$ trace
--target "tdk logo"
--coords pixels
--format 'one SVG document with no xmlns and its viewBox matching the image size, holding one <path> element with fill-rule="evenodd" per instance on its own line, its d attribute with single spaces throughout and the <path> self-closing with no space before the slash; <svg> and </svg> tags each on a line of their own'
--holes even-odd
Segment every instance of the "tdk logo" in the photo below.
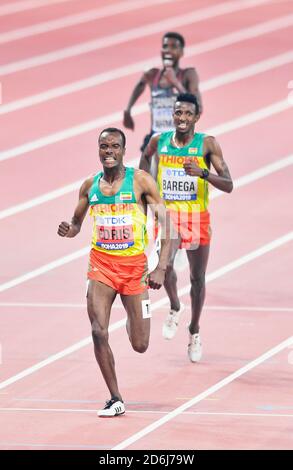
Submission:
<svg viewBox="0 0 293 470">
<path fill-rule="evenodd" d="M 105 226 L 113 226 L 117 225 L 121 226 L 126 225 L 132 225 L 132 223 L 131 216 L 130 216 L 124 215 L 126 216 L 114 216 L 98 217 L 97 222 L 98 225 Z"/>
<path fill-rule="evenodd" d="M 183 169 L 167 169 L 166 171 L 166 175 L 170 177 L 173 176 L 180 176 L 178 177 L 186 176 L 185 170 Z"/>
</svg>

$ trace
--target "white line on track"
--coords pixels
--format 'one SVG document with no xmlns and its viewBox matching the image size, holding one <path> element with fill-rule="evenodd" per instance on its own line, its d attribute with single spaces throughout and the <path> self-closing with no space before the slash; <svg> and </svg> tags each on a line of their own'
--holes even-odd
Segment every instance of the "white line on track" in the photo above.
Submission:
<svg viewBox="0 0 293 470">
<path fill-rule="evenodd" d="M 293 240 L 293 232 L 290 232 L 285 235 L 237 259 L 232 262 L 227 264 L 206 276 L 206 283 L 210 282 L 258 258 L 271 251 L 276 249 Z M 65 349 L 32 366 L 13 376 L 5 380 L 0 383 L 0 390 L 2 390 L 8 386 L 34 373 L 48 365 L 49 365 L 73 353 L 90 344 L 92 341 L 91 335 Z M 152 311 L 156 310 L 169 302 L 167 295 L 165 297 L 157 301 L 152 304 Z M 126 324 L 126 318 L 124 318 L 119 321 L 110 325 L 109 332 L 112 332 L 120 328 Z M 190 289 L 190 284 L 189 284 L 177 292 L 179 296 L 185 295 Z M 186 405 L 183 405 L 175 410 L 174 411 L 175 415 L 181 412 Z M 288 348 L 293 342 L 293 337 L 282 344 L 282 345 L 286 343 Z M 214 392 L 208 389 L 208 394 L 199 400 L 199 401 Z M 169 414 L 166 420 L 172 419 L 173 415 Z M 250 365 L 240 369 L 241 372 L 243 370 Z M 233 375 L 224 380 L 229 380 Z M 286 348 L 283 345 L 280 350 Z M 188 409 L 193 403 L 187 406 Z M 272 357 L 267 353 L 268 357 Z M 219 383 L 222 384 L 223 380 Z M 203 395 L 202 393 L 199 397 Z"/>
<path fill-rule="evenodd" d="M 58 267 L 60 267 L 85 255 L 89 252 L 91 246 L 87 246 L 70 254 L 56 260 L 24 274 L 0 285 L 0 293 L 35 278 L 52 270 Z M 259 169 L 234 181 L 234 190 L 240 187 L 242 187 L 283 168 L 293 164 L 293 155 L 290 156 Z M 224 195 L 225 193 L 218 191 L 212 191 L 210 199 L 214 199 Z"/>
<path fill-rule="evenodd" d="M 18 307 L 23 308 L 21 307 L 28 308 L 59 308 L 82 308 L 86 307 L 86 303 L 77 304 L 71 303 L 39 303 L 27 302 L 23 303 L 13 302 L 0 302 L 0 307 Z"/>
<path fill-rule="evenodd" d="M 191 407 L 213 394 L 227 385 L 228 385 L 267 360 L 285 349 L 293 345 L 293 335 L 287 339 L 247 364 L 214 385 L 177 408 L 173 410 L 163 417 L 129 437 L 112 448 L 112 450 L 121 450 L 126 448 L 162 426 L 171 420 L 175 418 Z"/>
<path fill-rule="evenodd" d="M 0 152 L 0 162 L 13 158 L 24 155 L 29 152 L 66 140 L 103 127 L 112 123 L 121 122 L 123 115 L 122 111 L 116 112 L 58 132 L 4 151 Z M 219 135 L 242 126 L 256 122 L 264 118 L 284 111 L 292 107 L 293 103 L 291 103 L 286 99 L 272 103 L 271 105 L 259 109 L 253 112 L 206 130 L 206 133 Z M 149 110 L 149 106 L 147 103 L 143 103 L 133 108 L 132 115 L 135 116 L 142 114 Z"/>
<path fill-rule="evenodd" d="M 1 451 L 2 449 L 6 450 L 6 448 L 13 448 L 10 450 L 15 450 L 14 447 L 21 448 L 25 448 L 23 450 L 27 449 L 29 450 L 37 448 L 41 450 L 45 449 L 62 450 L 105 450 L 109 449 L 109 445 L 100 446 L 94 445 L 81 445 L 77 443 L 73 444 L 57 444 L 37 443 L 39 444 L 34 443 L 22 442 L 24 443 L 16 442 L 6 442 L 0 441 Z"/>
<path fill-rule="evenodd" d="M 223 85 L 227 85 L 240 80 L 251 77 L 256 75 L 288 64 L 292 62 L 293 58 L 293 49 L 284 53 L 269 58 L 233 71 L 223 74 L 205 81 L 200 86 L 201 91 L 208 91 Z M 1 113 L 1 107 L 0 110 Z"/>
<path fill-rule="evenodd" d="M 17 147 L 4 151 L 0 153 L 0 161 L 2 161 L 19 156 L 23 155 L 28 152 L 30 152 L 67 139 L 86 133 L 114 122 L 121 122 L 123 116 L 122 111 L 119 111 L 82 124 L 58 132 L 27 143 Z M 147 103 L 143 103 L 143 104 L 135 106 L 132 113 L 135 116 L 148 111 L 149 107 Z"/>
<path fill-rule="evenodd" d="M 266 176 L 290 166 L 293 164 L 293 153 L 275 162 L 262 167 L 261 168 L 239 178 L 235 180 L 234 189 L 242 187 L 259 179 Z M 221 196 L 223 193 L 216 189 L 211 193 L 210 198 L 211 200 Z M 0 218 L 1 220 L 1 215 Z"/>
<path fill-rule="evenodd" d="M 15 214 L 19 213 L 55 199 L 63 196 L 77 190 L 83 182 L 85 178 L 83 178 L 73 183 L 47 193 L 20 204 L 11 207 L 0 212 L 0 220 Z"/>
<path fill-rule="evenodd" d="M 23 213 L 24 211 L 56 199 L 79 189 L 85 178 L 85 177 L 75 182 L 32 199 L 25 202 L 0 211 L 0 220 L 18 213 Z M 293 154 L 279 159 L 276 162 L 269 164 L 261 168 L 239 178 L 234 181 L 234 189 L 244 186 L 249 183 L 257 180 L 262 177 L 263 177 L 292 165 L 293 161 Z M 210 195 L 211 200 L 220 196 L 222 192 L 215 189 L 214 188 Z M 138 158 L 127 162 L 127 165 L 138 165 Z"/>
<path fill-rule="evenodd" d="M 221 412 L 197 412 L 188 411 L 180 413 L 184 415 L 199 416 L 215 416 L 222 417 L 220 416 L 239 417 L 276 417 L 281 418 L 286 417 L 293 418 L 293 414 L 260 413 Z M 51 408 L 0 408 L 0 412 L 34 412 L 69 413 L 83 413 L 96 414 L 98 409 L 89 409 Z M 172 411 L 143 410 L 129 410 L 127 407 L 127 414 L 159 414 L 166 415 Z"/>
<path fill-rule="evenodd" d="M 0 302 L 0 307 L 23 308 L 50 308 L 54 309 L 59 308 L 69 309 L 74 308 L 86 308 L 86 303 L 51 303 L 19 302 Z M 202 308 L 205 310 L 226 311 L 241 311 L 264 312 L 293 312 L 293 307 L 271 307 L 265 306 L 261 307 L 253 306 L 216 306 L 206 305 Z M 111 308 L 123 308 L 123 304 L 114 304 Z M 170 307 L 166 306 L 166 310 Z"/>
<path fill-rule="evenodd" d="M 90 245 L 86 247 L 76 251 L 73 253 L 60 258 L 41 267 L 33 271 L 27 273 L 4 284 L 0 285 L 0 293 L 8 289 L 41 275 L 73 261 L 82 257 L 89 253 Z"/>
<path fill-rule="evenodd" d="M 254 306 L 207 306 L 209 305 L 203 307 L 207 310 L 212 310 L 233 311 L 243 311 L 262 312 L 293 312 L 293 307 L 269 307 L 264 306 L 260 307 Z"/>
<path fill-rule="evenodd" d="M 41 93 L 16 100 L 0 106 L 0 116 L 5 114 L 37 105 L 48 101 L 97 86 L 101 84 L 137 73 L 161 63 L 157 56 L 145 61 L 138 62 L 89 77 L 85 79 L 67 84 L 60 87 L 53 88 Z M 293 51 L 291 50 L 286 52 L 238 69 L 212 78 L 200 83 L 200 87 L 201 91 L 208 91 L 216 88 L 220 86 L 226 85 L 242 79 L 251 77 L 257 74 L 265 72 L 292 62 Z M 188 47 L 185 52 L 185 57 L 191 57 L 194 55 Z"/>
<path fill-rule="evenodd" d="M 172 28 L 196 23 L 208 19 L 257 6 L 270 1 L 268 0 L 249 0 L 245 1 L 235 1 L 209 7 L 182 15 L 178 15 L 164 20 L 124 31 L 100 38 L 41 55 L 32 57 L 0 66 L 0 76 L 6 75 L 59 61 L 95 51 L 136 39 L 152 35 L 159 32 L 166 31 Z M 274 31 L 292 26 L 293 22 L 293 15 L 287 15 L 259 24 L 255 26 L 234 32 L 221 37 L 221 41 L 219 46 L 219 38 L 209 40 L 198 45 L 192 49 L 198 53 L 201 53 L 212 48 L 222 47 L 230 43 L 231 40 L 238 41 L 254 37 Z"/>
<path fill-rule="evenodd" d="M 148 8 L 154 5 L 157 7 L 169 3 L 177 2 L 180 0 L 148 0 L 146 3 L 145 0 L 126 0 L 128 1 L 121 2 L 111 5 L 107 5 L 100 8 L 96 8 L 72 15 L 70 15 L 49 21 L 40 23 L 14 30 L 13 30 L 0 34 L 0 44 L 3 44 L 21 39 L 57 30 L 90 22 L 98 19 L 105 18 L 127 12 L 137 10 L 143 8 Z"/>
<path fill-rule="evenodd" d="M 51 6 L 56 4 L 63 3 L 73 2 L 75 0 L 23 0 L 25 1 L 21 1 L 12 3 L 11 2 L 0 6 L 0 16 L 3 16 L 21 12 L 24 11 L 40 8 L 46 6 Z"/>
</svg>

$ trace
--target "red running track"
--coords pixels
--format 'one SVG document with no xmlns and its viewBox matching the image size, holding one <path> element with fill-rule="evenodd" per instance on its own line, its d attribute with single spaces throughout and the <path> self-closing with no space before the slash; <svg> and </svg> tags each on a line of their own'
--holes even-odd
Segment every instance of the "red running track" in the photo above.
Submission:
<svg viewBox="0 0 293 470">
<path fill-rule="evenodd" d="M 178 268 L 180 293 L 187 308 L 176 337 L 169 343 L 161 338 L 161 326 L 168 307 L 164 291 L 152 292 L 153 314 L 150 348 L 143 356 L 131 351 L 123 324 L 124 313 L 119 300 L 113 310 L 110 341 L 116 359 L 119 382 L 127 407 L 127 414 L 119 419 L 99 420 L 95 412 L 109 395 L 94 360 L 84 300 L 87 257 L 84 253 L 68 263 L 64 257 L 88 246 L 91 225 L 87 222 L 76 240 L 61 240 L 55 235 L 59 220 L 70 218 L 77 196 L 77 188 L 32 207 L 32 199 L 75 182 L 96 170 L 96 135 L 105 123 L 121 126 L 120 115 L 141 69 L 120 78 L 118 69 L 157 58 L 162 30 L 62 60 L 2 75 L 3 100 L 1 114 L 1 156 L 1 222 L 0 241 L 2 252 L 0 315 L 2 356 L 0 391 L 0 449 L 291 449 L 292 413 L 290 386 L 292 371 L 291 329 L 293 308 L 291 283 L 292 249 L 292 222 L 289 209 L 292 204 L 292 108 L 286 106 L 292 72 L 290 56 L 283 64 L 280 57 L 290 53 L 290 25 L 285 26 L 292 13 L 292 3 L 268 1 L 237 11 L 214 16 L 222 1 L 169 1 L 162 8 L 146 7 L 73 26 L 1 44 L 1 67 L 35 57 L 117 34 L 158 22 L 211 7 L 216 9 L 207 19 L 173 28 L 185 35 L 189 47 L 215 39 L 214 46 L 204 52 L 195 51 L 183 60 L 185 65 L 196 65 L 201 78 L 205 112 L 198 129 L 215 131 L 236 183 L 234 193 L 211 200 L 213 236 L 208 273 L 207 297 L 201 325 L 204 353 L 201 364 L 188 362 L 186 325 L 189 317 L 188 276 L 184 264 Z M 98 8 L 95 1 L 71 1 L 0 17 L 7 32 Z M 113 78 L 88 88 L 7 112 L 4 107 L 15 102 L 108 71 Z M 136 133 L 127 132 L 128 162 L 139 157 L 138 146 L 150 126 L 146 108 L 136 118 Z M 274 21 L 285 17 L 281 26 L 265 33 L 263 25 L 258 36 L 230 42 L 220 47 L 220 38 L 258 25 Z M 245 75 L 247 67 L 266 60 L 269 64 L 266 70 L 252 71 L 249 77 Z M 237 78 L 220 84 L 219 76 L 238 70 Z M 83 133 L 80 126 L 98 119 L 100 124 Z M 67 138 L 55 139 L 56 133 L 76 127 Z M 49 263 L 56 260 L 60 267 L 50 267 Z M 121 2 L 114 1 L 109 3 L 115 9 Z M 43 137 L 48 138 L 41 145 L 36 142 Z M 101 9 L 110 2 L 98 2 Z M 147 103 L 147 94 L 138 103 Z M 16 150 L 26 143 L 29 149 Z M 28 209 L 18 206 L 28 201 Z M 241 177 L 248 175 L 240 188 Z M 35 270 L 44 266 L 42 275 Z M 251 113 L 262 110 L 258 117 Z M 15 215 L 4 213 L 9 208 Z M 216 80 L 210 89 L 210 79 Z"/>
</svg>

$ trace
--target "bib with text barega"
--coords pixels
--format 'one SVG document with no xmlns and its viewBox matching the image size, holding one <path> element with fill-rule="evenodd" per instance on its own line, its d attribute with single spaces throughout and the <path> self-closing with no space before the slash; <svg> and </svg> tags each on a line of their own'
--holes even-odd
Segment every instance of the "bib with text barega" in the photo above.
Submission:
<svg viewBox="0 0 293 470">
<path fill-rule="evenodd" d="M 197 133 L 189 144 L 183 147 L 175 147 L 172 143 L 172 139 L 174 132 L 162 132 L 158 144 L 158 155 L 159 159 L 158 170 L 158 184 L 161 196 L 164 200 L 168 208 L 170 204 L 177 205 L 179 210 L 181 201 L 188 203 L 181 206 L 183 211 L 187 210 L 192 212 L 194 204 L 198 205 L 201 211 L 206 211 L 208 207 L 208 182 L 199 177 L 187 175 L 184 169 L 184 163 L 188 161 L 194 161 L 200 168 L 204 169 L 208 168 L 203 155 L 203 146 L 205 134 Z"/>
</svg>

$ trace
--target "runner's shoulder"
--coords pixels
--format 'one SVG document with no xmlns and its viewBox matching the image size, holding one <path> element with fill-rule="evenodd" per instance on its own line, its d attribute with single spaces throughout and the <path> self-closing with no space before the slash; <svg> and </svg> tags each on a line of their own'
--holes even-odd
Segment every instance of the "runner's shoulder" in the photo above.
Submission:
<svg viewBox="0 0 293 470">
<path fill-rule="evenodd" d="M 205 154 L 209 153 L 213 153 L 217 148 L 219 145 L 215 137 L 210 135 L 205 135 L 204 138 L 204 152 Z"/>
<path fill-rule="evenodd" d="M 183 69 L 181 69 L 184 75 L 190 75 L 195 73 L 196 75 L 197 73 L 197 72 L 195 68 L 193 67 L 187 67 Z"/>
<path fill-rule="evenodd" d="M 194 81 L 194 79 L 197 83 L 199 79 L 198 76 L 197 70 L 193 67 L 188 67 L 184 69 L 182 69 L 183 77 L 185 79 Z"/>
<path fill-rule="evenodd" d="M 160 70 L 159 68 L 152 68 L 144 72 L 144 77 L 146 81 L 150 84 L 152 83 L 155 77 Z"/>
<path fill-rule="evenodd" d="M 134 179 L 137 184 L 143 189 L 145 189 L 153 179 L 151 175 L 147 172 L 145 170 L 139 169 L 135 169 L 134 175 Z"/>
<path fill-rule="evenodd" d="M 95 178 L 97 174 L 92 174 L 86 178 L 82 184 L 81 189 L 80 187 L 80 192 L 84 194 L 87 194 L 90 190 L 93 184 Z"/>
</svg>

